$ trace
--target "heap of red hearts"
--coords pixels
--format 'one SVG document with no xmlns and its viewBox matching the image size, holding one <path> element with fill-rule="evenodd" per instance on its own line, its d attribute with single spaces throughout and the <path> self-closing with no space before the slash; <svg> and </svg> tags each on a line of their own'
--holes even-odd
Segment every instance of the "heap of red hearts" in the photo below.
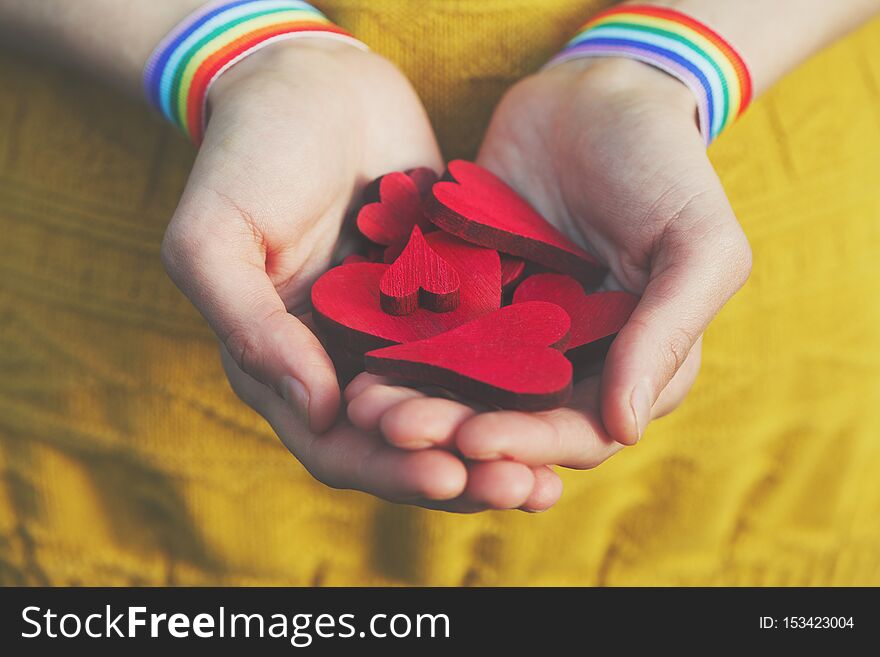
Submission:
<svg viewBox="0 0 880 657">
<path fill-rule="evenodd" d="M 575 373 L 592 369 L 634 309 L 637 298 L 623 291 L 585 292 L 599 284 L 606 270 L 594 257 L 567 239 L 504 182 L 476 164 L 453 160 L 440 182 L 429 168 L 391 173 L 373 181 L 364 194 L 366 202 L 357 215 L 357 227 L 370 243 L 363 254 L 352 255 L 318 279 L 311 290 L 314 316 L 324 342 L 338 366 L 446 388 L 471 399 L 504 408 L 533 411 L 553 408 L 567 402 Z M 525 271 L 539 271 L 519 282 Z"/>
</svg>

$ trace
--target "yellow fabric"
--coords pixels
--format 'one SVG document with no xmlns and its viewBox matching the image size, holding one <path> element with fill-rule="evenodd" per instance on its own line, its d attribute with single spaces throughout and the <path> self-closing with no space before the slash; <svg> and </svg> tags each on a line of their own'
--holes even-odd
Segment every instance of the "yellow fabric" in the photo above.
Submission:
<svg viewBox="0 0 880 657">
<path fill-rule="evenodd" d="M 652 426 L 645 441 L 592 472 L 566 472 L 564 501 L 547 514 L 495 513 L 461 517 L 390 505 L 357 493 L 328 490 L 312 480 L 257 417 L 235 399 L 225 383 L 207 326 L 165 277 L 158 258 L 160 239 L 191 164 L 192 148 L 140 106 L 59 69 L 0 55 L 0 584 L 339 584 L 880 585 L 880 132 L 880 21 L 873 22 L 783 80 L 712 147 L 711 154 L 754 248 L 755 268 L 749 284 L 722 313 L 706 336 L 703 372 L 687 403 L 676 413 Z M 340 0 L 321 3 L 331 16 L 402 66 L 424 97 L 448 156 L 472 156 L 496 99 L 513 81 L 540 66 L 602 2 L 566 0 Z"/>
</svg>

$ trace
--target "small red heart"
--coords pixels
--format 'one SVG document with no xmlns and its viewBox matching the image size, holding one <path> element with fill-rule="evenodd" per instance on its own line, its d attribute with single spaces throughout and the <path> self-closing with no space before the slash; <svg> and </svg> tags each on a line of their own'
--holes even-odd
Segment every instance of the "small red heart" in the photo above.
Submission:
<svg viewBox="0 0 880 657">
<path fill-rule="evenodd" d="M 423 199 L 429 195 L 432 187 L 438 180 L 438 175 L 434 170 L 428 167 L 417 167 L 406 171 L 406 173 L 415 183 Z"/>
<path fill-rule="evenodd" d="M 377 374 L 402 378 L 426 385 L 439 385 L 478 401 L 504 408 L 531 411 L 543 410 L 556 407 L 564 403 L 571 394 L 572 365 L 559 350 L 566 340 L 570 323 L 567 313 L 561 307 L 545 302 L 530 302 L 505 307 L 449 331 L 424 340 L 389 347 L 368 352 L 365 357 L 367 371 Z"/>
<path fill-rule="evenodd" d="M 418 226 L 414 226 L 409 241 L 400 255 L 384 273 L 380 282 L 380 298 L 382 310 L 393 315 L 408 315 L 420 307 L 436 312 L 450 312 L 458 306 L 460 282 L 458 273 L 428 245 Z"/>
<path fill-rule="evenodd" d="M 365 192 L 365 197 L 376 200 L 363 206 L 358 213 L 356 221 L 359 231 L 372 242 L 386 246 L 404 245 L 415 225 L 427 232 L 431 227 L 424 210 L 418 185 L 410 176 L 403 172 L 394 172 L 383 176 L 372 183 Z"/>
<path fill-rule="evenodd" d="M 432 169 L 428 167 L 416 167 L 402 172 L 412 179 L 418 189 L 420 194 L 423 199 L 429 194 L 432 186 L 439 178 L 436 172 Z M 364 187 L 362 195 L 363 200 L 363 204 L 375 202 L 380 200 L 380 191 L 381 181 L 386 176 L 379 176 Z"/>
<path fill-rule="evenodd" d="M 491 172 L 473 163 L 457 160 L 449 163 L 445 178 L 432 187 L 432 196 L 427 202 L 429 219 L 440 228 L 473 243 L 517 256 L 574 276 L 586 284 L 596 284 L 604 273 L 604 267 L 591 255 L 570 241 L 548 222 L 511 188 Z"/>
<path fill-rule="evenodd" d="M 522 274 L 525 268 L 525 261 L 519 258 L 507 255 L 501 255 L 502 281 L 502 287 L 506 289 L 517 281 Z"/>
<path fill-rule="evenodd" d="M 349 354 L 362 354 L 366 351 L 392 344 L 420 340 L 446 331 L 499 308 L 501 299 L 501 285 L 500 260 L 497 252 L 464 242 L 453 236 L 438 231 L 425 236 L 425 240 L 435 252 L 457 271 L 467 272 L 466 276 L 461 277 L 458 308 L 449 312 L 436 313 L 420 308 L 406 316 L 389 315 L 381 309 L 379 283 L 390 266 L 380 263 L 362 263 L 339 266 L 328 271 L 313 285 L 311 295 L 315 318 L 323 335 Z"/>
<path fill-rule="evenodd" d="M 342 261 L 341 265 L 370 262 L 369 258 L 363 255 L 356 253 L 346 256 Z"/>
<path fill-rule="evenodd" d="M 627 292 L 617 291 L 608 291 L 586 294 L 580 283 L 567 275 L 547 273 L 533 275 L 524 280 L 516 289 L 513 296 L 513 303 L 540 301 L 554 303 L 565 309 L 571 319 L 571 333 L 566 354 L 574 360 L 591 360 L 610 344 L 610 340 L 602 346 L 591 347 L 596 343 L 615 336 L 628 320 L 638 301 L 638 297 Z"/>
</svg>

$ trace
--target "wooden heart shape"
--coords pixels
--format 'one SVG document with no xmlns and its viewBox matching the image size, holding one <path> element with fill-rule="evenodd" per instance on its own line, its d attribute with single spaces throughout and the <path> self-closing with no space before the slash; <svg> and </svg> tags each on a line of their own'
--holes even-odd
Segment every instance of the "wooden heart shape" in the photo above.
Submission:
<svg viewBox="0 0 880 657">
<path fill-rule="evenodd" d="M 422 198 L 425 199 L 430 192 L 433 184 L 437 182 L 439 178 L 436 172 L 429 167 L 416 167 L 405 171 L 404 173 L 413 180 Z M 380 191 L 381 181 L 386 176 L 379 176 L 365 186 L 362 195 L 364 204 L 380 201 Z"/>
<path fill-rule="evenodd" d="M 370 259 L 364 255 L 356 253 L 347 256 L 343 259 L 341 264 L 344 265 L 370 262 Z"/>
<path fill-rule="evenodd" d="M 320 277 L 312 287 L 311 296 L 315 319 L 322 334 L 350 354 L 362 354 L 368 350 L 393 344 L 424 339 L 446 331 L 499 308 L 501 297 L 501 285 L 500 260 L 497 252 L 464 242 L 453 236 L 438 231 L 425 236 L 425 240 L 434 251 L 457 271 L 468 272 L 460 281 L 458 308 L 449 312 L 437 313 L 421 308 L 406 316 L 389 315 L 381 309 L 379 284 L 389 266 L 382 263 L 357 263 L 333 268 Z"/>
<path fill-rule="evenodd" d="M 553 270 L 569 274 L 588 285 L 596 284 L 604 273 L 604 268 L 593 256 L 570 241 L 548 222 L 509 186 L 489 171 L 473 163 L 457 160 L 449 163 L 445 178 L 434 185 L 431 196 L 426 203 L 430 220 L 441 229 L 468 241 L 541 264 Z"/>
<path fill-rule="evenodd" d="M 478 401 L 504 408 L 528 411 L 546 410 L 564 404 L 571 394 L 572 366 L 559 349 L 565 344 L 570 324 L 568 313 L 554 304 L 537 301 L 507 306 L 449 331 L 427 339 L 371 351 L 365 355 L 367 372 L 401 378 L 425 385 L 438 385 Z"/>
<path fill-rule="evenodd" d="M 525 261 L 516 257 L 505 254 L 501 256 L 502 287 L 506 290 L 520 279 L 523 273 L 526 265 Z"/>
<path fill-rule="evenodd" d="M 592 360 L 606 350 L 613 338 L 626 323 L 638 302 L 638 297 L 627 292 L 617 291 L 606 291 L 586 294 L 580 283 L 569 276 L 550 273 L 532 275 L 525 279 L 516 289 L 513 296 L 513 304 L 541 301 L 557 304 L 569 314 L 571 321 L 571 331 L 566 354 L 575 361 Z"/>
<path fill-rule="evenodd" d="M 432 186 L 438 181 L 438 175 L 434 170 L 428 167 L 417 167 L 406 171 L 406 174 L 413 180 L 417 187 L 422 198 L 424 199 L 430 194 Z"/>
<path fill-rule="evenodd" d="M 428 245 L 419 227 L 414 225 L 409 241 L 400 255 L 382 276 L 380 283 L 380 305 L 385 312 L 394 315 L 408 315 L 420 307 L 436 312 L 449 312 L 458 307 L 459 300 L 460 280 L 457 271 Z"/>
<path fill-rule="evenodd" d="M 413 227 L 417 225 L 426 233 L 431 227 L 423 207 L 421 192 L 415 180 L 403 172 L 393 172 L 379 178 L 368 186 L 364 194 L 365 198 L 372 201 L 366 204 L 359 210 L 356 221 L 357 227 L 362 234 L 374 243 L 386 246 L 404 245 L 409 237 Z"/>
<path fill-rule="evenodd" d="M 384 247 L 371 244 L 364 244 L 361 249 L 344 257 L 340 264 L 350 264 L 362 262 L 382 262 L 385 250 Z"/>
</svg>

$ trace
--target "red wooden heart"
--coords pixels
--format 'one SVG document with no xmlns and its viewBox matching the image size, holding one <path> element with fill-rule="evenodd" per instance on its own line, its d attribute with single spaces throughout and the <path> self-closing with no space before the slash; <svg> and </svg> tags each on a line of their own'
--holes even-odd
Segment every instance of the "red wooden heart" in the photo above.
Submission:
<svg viewBox="0 0 880 657">
<path fill-rule="evenodd" d="M 385 250 L 385 248 L 374 244 L 368 244 L 364 239 L 364 243 L 359 250 L 346 256 L 341 262 L 341 264 L 351 264 L 361 262 L 382 262 Z"/>
<path fill-rule="evenodd" d="M 424 198 L 429 194 L 432 186 L 439 178 L 436 172 L 432 169 L 428 167 L 416 167 L 402 172 L 412 179 L 419 191 L 420 195 Z M 364 187 L 362 196 L 363 204 L 375 202 L 380 200 L 380 191 L 381 181 L 386 176 L 382 175 L 373 180 Z"/>
<path fill-rule="evenodd" d="M 361 233 L 374 243 L 390 246 L 406 243 L 413 227 L 417 225 L 427 232 L 431 227 L 424 210 L 418 185 L 410 176 L 403 172 L 394 172 L 383 176 L 373 182 L 365 193 L 365 197 L 374 200 L 361 208 L 356 219 L 357 226 Z"/>
<path fill-rule="evenodd" d="M 385 248 L 380 258 L 376 260 L 390 264 L 394 262 L 400 255 L 405 247 L 406 242 L 402 241 L 398 241 L 398 242 Z"/>
<path fill-rule="evenodd" d="M 428 245 L 418 226 L 414 226 L 409 241 L 400 255 L 382 276 L 380 283 L 380 299 L 382 310 L 393 315 L 408 315 L 420 307 L 436 312 L 450 312 L 458 306 L 460 281 L 457 271 Z"/>
<path fill-rule="evenodd" d="M 377 374 L 402 378 L 422 384 L 442 386 L 478 401 L 506 408 L 527 411 L 544 410 L 562 405 L 571 394 L 572 366 L 559 350 L 566 340 L 570 322 L 567 314 L 561 307 L 545 302 L 531 302 L 508 306 L 444 333 L 424 340 L 394 346 L 368 352 L 365 357 L 367 371 Z"/>
<path fill-rule="evenodd" d="M 353 253 L 345 257 L 342 261 L 341 265 L 370 262 L 369 258 L 363 255 L 357 253 Z"/>
<path fill-rule="evenodd" d="M 502 282 L 502 287 L 506 289 L 517 281 L 522 274 L 525 268 L 525 261 L 519 258 L 505 254 L 501 256 Z"/>
<path fill-rule="evenodd" d="M 406 317 L 386 314 L 381 308 L 379 285 L 389 266 L 381 263 L 361 263 L 341 266 L 329 270 L 313 285 L 311 295 L 315 318 L 322 333 L 348 353 L 356 354 L 387 345 L 423 339 L 441 333 L 499 308 L 501 295 L 500 272 L 500 260 L 497 252 L 466 243 L 453 236 L 438 231 L 424 237 L 434 251 L 457 271 L 468 272 L 460 280 L 459 305 L 455 310 L 444 313 L 435 313 L 421 308 Z"/>
<path fill-rule="evenodd" d="M 423 199 L 427 197 L 430 192 L 432 187 L 438 180 L 438 175 L 434 170 L 428 167 L 418 167 L 406 171 L 406 173 L 415 183 Z"/>
<path fill-rule="evenodd" d="M 469 162 L 457 160 L 449 163 L 445 179 L 434 185 L 427 203 L 430 220 L 440 228 L 476 244 L 521 257 L 571 275 L 588 285 L 597 284 L 604 272 L 604 267 L 591 255 L 570 241 L 548 222 L 511 188 L 488 170 Z"/>
<path fill-rule="evenodd" d="M 616 335 L 629 318 L 638 301 L 638 297 L 627 292 L 617 291 L 608 291 L 586 294 L 580 283 L 567 275 L 547 273 L 530 276 L 517 287 L 513 296 L 513 303 L 544 301 L 556 304 L 564 308 L 571 318 L 571 332 L 568 346 L 567 355 L 574 360 L 590 360 L 610 344 L 590 346 Z"/>
</svg>

